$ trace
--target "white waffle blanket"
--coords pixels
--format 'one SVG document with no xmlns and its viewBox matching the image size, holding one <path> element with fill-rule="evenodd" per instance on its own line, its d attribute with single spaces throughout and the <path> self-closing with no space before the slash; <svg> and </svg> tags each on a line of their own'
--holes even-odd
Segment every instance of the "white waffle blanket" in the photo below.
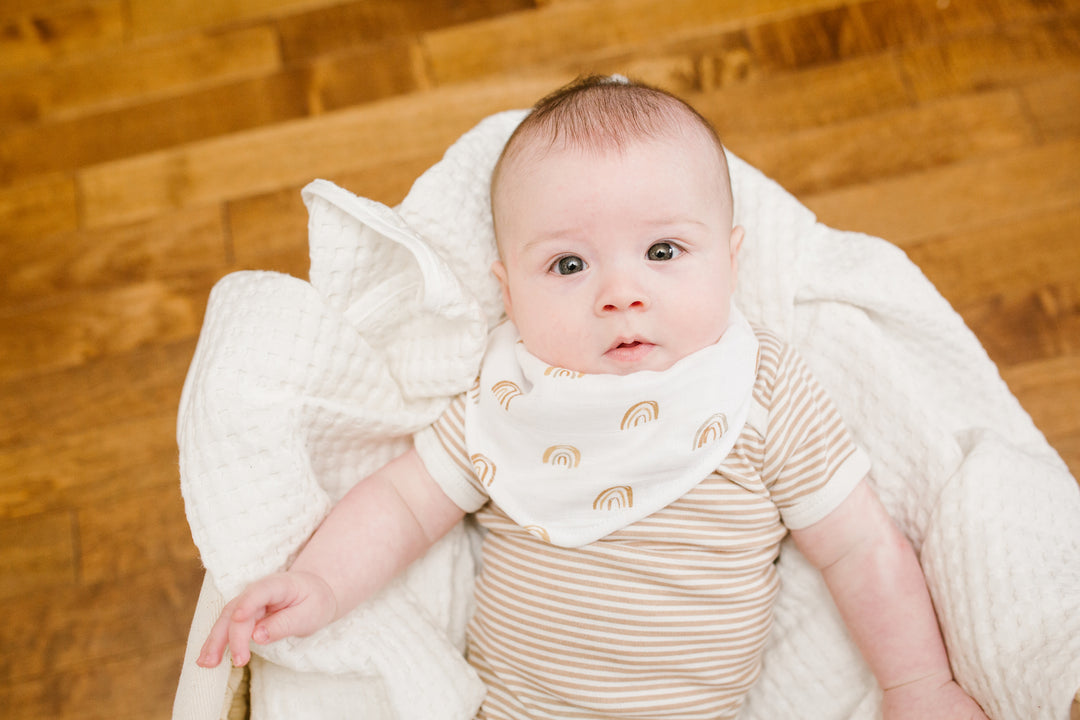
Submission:
<svg viewBox="0 0 1080 720">
<path fill-rule="evenodd" d="M 407 435 L 436 418 L 449 398 L 473 382 L 487 331 L 501 313 L 498 290 L 487 270 L 495 254 L 486 192 L 491 168 L 520 111 L 491 116 L 459 140 L 394 211 L 318 180 L 303 191 L 310 213 L 311 283 L 273 273 L 237 272 L 214 289 L 181 404 L 178 427 L 182 486 L 192 533 L 208 572 L 176 701 L 175 718 L 218 718 L 229 670 L 198 670 L 192 660 L 223 600 L 259 576 L 286 567 L 333 504 L 355 481 L 407 447 Z M 881 239 L 826 228 L 799 202 L 745 162 L 731 158 L 737 222 L 746 227 L 737 301 L 751 320 L 767 325 L 798 347 L 873 460 L 872 480 L 887 507 L 919 551 L 957 679 L 996 720 L 1065 719 L 1080 682 L 1080 498 L 1076 482 L 1008 390 L 974 335 L 902 252 Z M 467 720 L 484 692 L 460 654 L 474 568 L 467 533 L 459 528 L 375 600 L 312 637 L 261 648 L 251 690 L 255 718 L 399 718 L 403 720 Z M 880 717 L 880 692 L 847 636 L 818 573 L 788 543 L 780 556 L 781 592 L 761 678 L 740 717 L 746 719 L 859 720 Z"/>
</svg>

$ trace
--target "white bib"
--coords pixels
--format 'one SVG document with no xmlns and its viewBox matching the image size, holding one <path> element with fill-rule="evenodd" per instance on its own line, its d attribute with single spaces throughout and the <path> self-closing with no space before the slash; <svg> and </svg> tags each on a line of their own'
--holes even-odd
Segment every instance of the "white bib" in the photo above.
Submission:
<svg viewBox="0 0 1080 720">
<path fill-rule="evenodd" d="M 715 470 L 729 453 L 749 416 L 757 365 L 758 340 L 744 316 L 733 305 L 729 327 L 717 343 L 684 358 L 663 372 L 644 371 L 622 376 L 605 374 L 587 375 L 549 366 L 525 350 L 513 323 L 503 323 L 492 332 L 478 383 L 466 401 L 466 446 L 477 475 L 492 500 L 519 525 L 547 542 L 564 547 L 578 547 L 602 538 L 674 502 Z"/>
</svg>

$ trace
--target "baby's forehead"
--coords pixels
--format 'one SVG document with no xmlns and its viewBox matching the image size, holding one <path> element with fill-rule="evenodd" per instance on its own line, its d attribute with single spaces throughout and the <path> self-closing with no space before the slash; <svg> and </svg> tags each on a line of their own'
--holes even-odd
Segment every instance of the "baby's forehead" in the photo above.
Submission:
<svg viewBox="0 0 1080 720">
<path fill-rule="evenodd" d="M 615 134 L 609 130 L 601 130 L 592 135 L 585 135 L 579 132 L 572 135 L 561 134 L 539 128 L 533 128 L 512 138 L 512 145 L 508 145 L 492 179 L 492 193 L 494 198 L 500 185 L 511 184 L 535 171 L 545 160 L 567 153 L 588 157 L 604 158 L 623 154 L 634 148 L 645 146 L 679 147 L 712 164 L 723 190 L 730 192 L 730 178 L 724 150 L 715 134 L 694 117 L 687 117 L 667 124 L 650 127 L 649 132 L 640 131 Z M 672 164 L 679 161 L 680 152 L 659 153 L 660 163 L 670 156 Z"/>
<path fill-rule="evenodd" d="M 552 113 L 539 118 L 527 117 L 508 143 L 507 152 L 535 148 L 549 149 L 616 150 L 631 144 L 652 141 L 679 141 L 692 142 L 705 140 L 720 148 L 719 137 L 709 124 L 691 108 L 675 98 L 660 96 L 664 101 L 646 111 L 613 113 L 602 111 L 584 103 L 578 112 Z"/>
</svg>

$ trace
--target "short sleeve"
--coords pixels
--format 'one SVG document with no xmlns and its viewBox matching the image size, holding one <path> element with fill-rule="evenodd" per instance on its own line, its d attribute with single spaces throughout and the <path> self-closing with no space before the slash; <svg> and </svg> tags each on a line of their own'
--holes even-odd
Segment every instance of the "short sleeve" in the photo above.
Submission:
<svg viewBox="0 0 1080 720">
<path fill-rule="evenodd" d="M 464 426 L 464 413 L 465 394 L 453 399 L 445 412 L 431 425 L 415 434 L 413 440 L 417 452 L 431 476 L 453 502 L 466 512 L 475 512 L 487 502 L 488 496 L 476 477 L 466 448 Z"/>
<path fill-rule="evenodd" d="M 786 526 L 791 529 L 803 529 L 822 519 L 843 502 L 870 470 L 869 458 L 855 443 L 836 408 L 803 360 L 792 347 L 784 345 L 779 351 L 769 402 L 763 473 L 765 482 Z"/>
</svg>

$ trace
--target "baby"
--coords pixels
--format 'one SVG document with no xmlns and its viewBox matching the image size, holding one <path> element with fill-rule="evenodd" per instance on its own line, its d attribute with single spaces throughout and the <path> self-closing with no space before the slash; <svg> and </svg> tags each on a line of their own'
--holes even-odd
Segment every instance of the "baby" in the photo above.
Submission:
<svg viewBox="0 0 1080 720">
<path fill-rule="evenodd" d="M 486 530 L 474 615 L 468 627 L 468 657 L 488 687 L 480 718 L 732 718 L 760 671 L 778 583 L 774 562 L 786 534 L 823 575 L 850 632 L 883 689 L 885 718 L 986 718 L 953 680 L 925 583 L 913 551 L 864 480 L 870 462 L 853 443 L 832 405 L 797 354 L 773 333 L 750 325 L 732 302 L 744 229 L 733 225 L 733 202 L 724 151 L 713 128 L 687 104 L 662 91 L 619 79 L 585 78 L 540 101 L 510 138 L 492 176 L 491 201 L 500 260 L 494 264 L 508 320 L 493 331 L 477 384 L 415 439 L 415 448 L 360 483 L 335 507 L 289 570 L 257 581 L 227 605 L 202 649 L 199 664 L 216 666 L 228 644 L 238 666 L 249 661 L 249 644 L 312 633 L 366 600 L 470 512 Z"/>
</svg>

